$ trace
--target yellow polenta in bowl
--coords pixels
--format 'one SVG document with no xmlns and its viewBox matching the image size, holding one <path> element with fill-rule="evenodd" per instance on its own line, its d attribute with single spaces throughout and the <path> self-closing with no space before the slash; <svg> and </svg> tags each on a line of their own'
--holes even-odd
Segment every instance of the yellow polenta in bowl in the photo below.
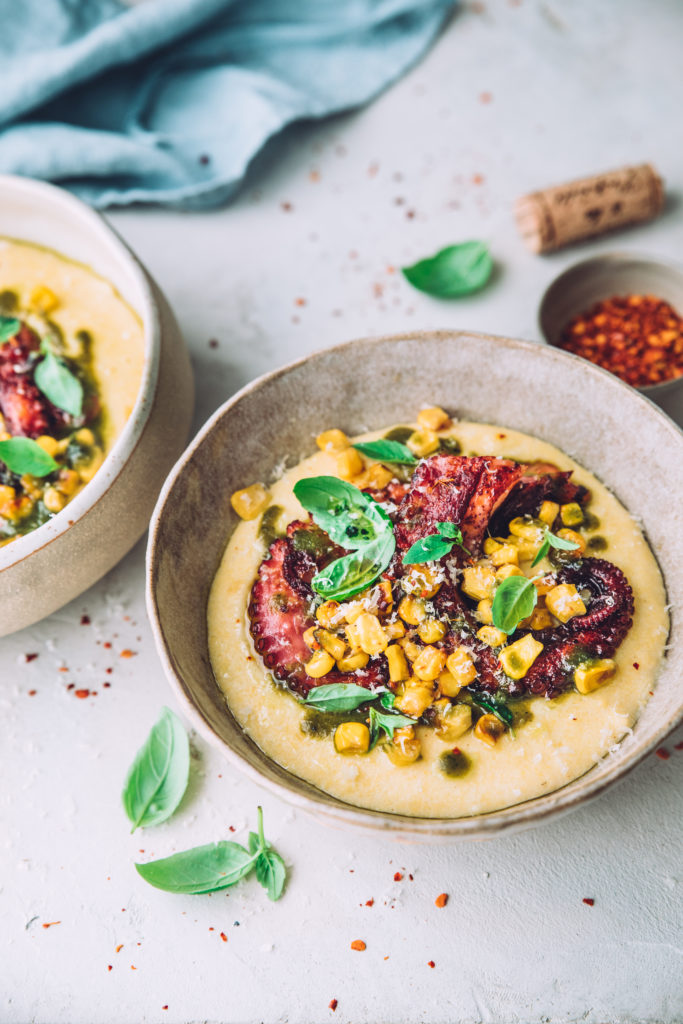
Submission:
<svg viewBox="0 0 683 1024">
<path fill-rule="evenodd" d="M 22 178 L 0 175 L 0 600 L 3 606 L 0 635 L 33 623 L 81 593 L 120 559 L 146 529 L 149 515 L 165 475 L 185 440 L 192 408 L 192 380 L 186 351 L 169 308 L 154 282 L 103 219 L 86 205 L 56 187 Z"/>
<path fill-rule="evenodd" d="M 683 599 L 683 562 L 677 541 L 680 513 L 669 468 L 683 455 L 682 433 L 652 405 L 604 372 L 556 350 L 505 338 L 445 330 L 363 340 L 318 353 L 251 384 L 219 409 L 175 466 L 156 507 L 148 551 L 148 607 L 161 658 L 180 701 L 197 726 L 237 767 L 290 801 L 327 821 L 412 838 L 480 838 L 538 823 L 594 797 L 639 762 L 682 717 L 681 622 L 666 611 Z"/>
<path fill-rule="evenodd" d="M 209 647 L 215 674 L 234 716 L 262 749 L 287 769 L 340 799 L 376 810 L 427 817 L 455 817 L 489 812 L 554 791 L 594 766 L 631 729 L 655 683 L 669 629 L 663 580 L 649 547 L 629 513 L 599 481 L 556 447 L 507 427 L 453 421 L 442 409 L 426 408 L 411 422 L 351 440 L 337 429 L 318 436 L 318 452 L 284 474 L 269 490 L 250 487 L 233 495 L 233 506 L 246 518 L 234 532 L 214 582 L 208 604 Z M 636 605 L 630 581 L 638 581 Z"/>
</svg>

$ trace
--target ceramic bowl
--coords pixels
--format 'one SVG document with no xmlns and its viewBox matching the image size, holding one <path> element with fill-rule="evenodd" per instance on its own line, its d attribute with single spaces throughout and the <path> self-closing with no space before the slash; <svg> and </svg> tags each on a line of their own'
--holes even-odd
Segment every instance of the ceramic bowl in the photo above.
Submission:
<svg viewBox="0 0 683 1024">
<path fill-rule="evenodd" d="M 683 716 L 683 676 L 680 663 L 683 632 L 681 617 L 674 616 L 672 644 L 654 693 L 635 728 L 614 753 L 582 777 L 552 794 L 492 813 L 461 819 L 424 819 L 359 809 L 328 795 L 274 764 L 243 732 L 228 709 L 211 671 L 207 641 L 206 606 L 212 579 L 237 520 L 228 503 L 231 492 L 259 480 L 269 482 L 286 455 L 289 465 L 315 450 L 314 436 L 333 425 L 354 434 L 404 420 L 406 410 L 437 404 L 464 418 L 496 423 L 527 432 L 559 446 L 603 480 L 643 524 L 665 576 L 669 599 L 674 609 L 683 606 L 682 481 L 670 469 L 683 463 L 683 433 L 650 402 L 602 369 L 548 346 L 466 332 L 442 331 L 363 340 L 326 350 L 264 377 L 244 388 L 216 412 L 179 460 L 164 487 L 153 517 L 148 550 L 148 609 L 160 656 L 181 707 L 200 731 L 238 768 L 283 798 L 329 822 L 392 833 L 403 838 L 483 838 L 540 822 L 582 804 L 621 777 L 657 745 Z"/>
<path fill-rule="evenodd" d="M 73 599 L 113 567 L 143 534 L 164 479 L 187 440 L 193 404 L 192 376 L 187 352 L 168 304 L 150 276 L 102 217 L 76 198 L 54 186 L 14 176 L 0 176 L 0 235 L 45 246 L 86 265 L 111 282 L 143 320 L 145 349 L 143 372 L 136 402 L 127 424 L 92 481 L 57 515 L 38 529 L 0 548 L 0 636 L 34 623 Z"/>
<path fill-rule="evenodd" d="M 608 252 L 581 261 L 569 267 L 553 280 L 543 295 L 539 309 L 539 324 L 543 335 L 550 345 L 557 345 L 563 330 L 571 319 L 589 309 L 598 302 L 616 295 L 641 294 L 653 294 L 670 303 L 678 312 L 683 313 L 683 268 L 672 262 L 627 252 Z M 638 389 L 680 423 L 683 416 L 683 376 Z"/>
</svg>

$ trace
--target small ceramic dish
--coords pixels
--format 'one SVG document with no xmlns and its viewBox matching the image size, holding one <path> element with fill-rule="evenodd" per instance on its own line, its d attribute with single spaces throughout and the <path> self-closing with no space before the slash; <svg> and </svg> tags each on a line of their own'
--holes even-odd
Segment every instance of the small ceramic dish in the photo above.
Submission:
<svg viewBox="0 0 683 1024">
<path fill-rule="evenodd" d="M 186 442 L 193 406 L 192 375 L 187 352 L 171 312 L 161 292 L 124 243 L 96 212 L 60 188 L 20 177 L 0 176 L 0 235 L 49 248 L 88 267 L 111 283 L 143 321 L 145 351 L 141 382 L 133 411 L 98 472 L 64 509 L 39 528 L 0 548 L 0 635 L 5 635 L 35 622 L 72 600 L 113 567 L 143 534 L 165 476 Z"/>
<path fill-rule="evenodd" d="M 674 613 L 672 644 L 655 690 L 631 735 L 587 774 L 552 794 L 492 813 L 461 819 L 428 819 L 360 809 L 343 802 L 292 775 L 268 758 L 246 735 L 233 718 L 213 676 L 208 650 L 206 608 L 211 583 L 237 519 L 228 501 L 233 491 L 259 480 L 269 483 L 285 457 L 290 465 L 315 449 L 314 435 L 334 425 L 354 434 L 402 421 L 407 410 L 437 404 L 465 418 L 499 424 L 533 434 L 560 447 L 603 480 L 643 525 L 664 573 L 670 601 L 675 610 L 683 603 L 683 554 L 680 547 L 682 482 L 668 471 L 683 460 L 683 434 L 653 404 L 603 370 L 549 346 L 464 332 L 442 331 L 358 341 L 321 352 L 249 384 L 215 413 L 180 459 L 166 483 L 153 516 L 148 551 L 148 609 L 159 653 L 175 694 L 193 723 L 234 765 L 283 798 L 329 822 L 392 833 L 403 838 L 481 838 L 535 824 L 576 807 L 619 779 L 657 745 L 683 716 L 683 677 L 680 664 L 683 624 Z"/>
<path fill-rule="evenodd" d="M 556 346 L 564 329 L 573 318 L 589 309 L 598 302 L 616 295 L 641 294 L 652 294 L 671 304 L 678 312 L 683 314 L 683 269 L 674 263 L 626 252 L 601 253 L 571 266 L 554 279 L 544 293 L 539 308 L 539 324 L 543 336 L 550 345 Z M 683 376 L 638 389 L 677 420 L 683 412 Z"/>
</svg>

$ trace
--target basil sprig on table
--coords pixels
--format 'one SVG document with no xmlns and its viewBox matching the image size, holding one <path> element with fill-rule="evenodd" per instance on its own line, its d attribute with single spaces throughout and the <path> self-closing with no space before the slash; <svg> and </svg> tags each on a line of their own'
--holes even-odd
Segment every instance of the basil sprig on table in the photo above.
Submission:
<svg viewBox="0 0 683 1024">
<path fill-rule="evenodd" d="M 417 465 L 418 459 L 405 444 L 397 441 L 383 439 L 375 441 L 354 443 L 353 447 L 368 457 L 384 463 L 394 464 Z"/>
<path fill-rule="evenodd" d="M 58 463 L 34 440 L 23 437 L 13 437 L 6 440 L 0 441 L 0 459 L 11 472 L 19 476 L 26 474 L 36 477 L 45 477 L 59 468 Z"/>
<path fill-rule="evenodd" d="M 537 603 L 538 593 L 533 581 L 525 576 L 509 576 L 498 584 L 492 604 L 492 613 L 493 625 L 504 633 L 509 634 L 513 633 L 521 621 L 531 615 Z"/>
<path fill-rule="evenodd" d="M 314 521 L 336 543 L 352 552 L 333 562 L 314 576 L 311 585 L 316 592 L 327 599 L 346 599 L 362 591 L 372 584 L 388 566 L 395 551 L 395 541 L 392 522 L 380 504 L 351 484 L 331 476 L 318 476 L 298 481 L 294 488 L 294 494 L 301 504 L 311 515 Z"/>
<path fill-rule="evenodd" d="M 463 538 L 461 530 L 455 524 L 447 522 L 436 523 L 437 533 L 421 538 L 410 547 L 403 557 L 403 564 L 417 564 L 440 559 L 445 555 L 449 554 L 454 546 L 461 546 L 468 555 L 469 553 L 463 544 Z"/>
<path fill-rule="evenodd" d="M 480 241 L 469 241 L 455 245 L 449 246 L 436 253 L 433 257 L 422 259 L 411 266 L 402 268 L 402 273 L 414 288 L 439 298 L 455 298 L 470 294 L 482 288 L 489 280 L 493 267 L 493 262 L 486 244 Z"/>
<path fill-rule="evenodd" d="M 249 850 L 233 841 L 222 841 L 193 848 L 152 862 L 135 864 L 136 869 L 142 878 L 155 887 L 168 892 L 184 894 L 203 894 L 223 890 L 235 884 L 254 870 L 258 881 L 266 890 L 269 898 L 275 902 L 282 894 L 286 878 L 286 869 L 283 859 L 264 837 L 262 808 L 258 807 L 258 831 L 249 833 Z"/>
<path fill-rule="evenodd" d="M 554 534 L 548 529 L 546 529 L 544 538 L 538 551 L 531 564 L 532 567 L 539 563 L 548 553 L 551 547 L 560 550 L 575 550 L 579 547 L 578 543 L 567 540 Z"/>
<path fill-rule="evenodd" d="M 311 689 L 303 702 L 307 706 L 324 712 L 348 712 L 356 710 L 365 703 L 374 704 L 378 699 L 382 710 L 372 705 L 368 710 L 370 737 L 370 750 L 376 745 L 383 731 L 389 738 L 393 738 L 394 732 L 397 728 L 416 724 L 414 719 L 405 716 L 394 710 L 395 695 L 387 690 L 372 691 L 356 684 L 324 684 Z"/>
<path fill-rule="evenodd" d="M 189 777 L 190 759 L 189 744 L 186 732 L 176 715 L 169 708 L 164 708 L 159 719 L 150 732 L 145 742 L 136 755 L 125 782 L 122 798 L 125 811 L 132 824 L 131 833 L 137 828 L 155 825 L 167 820 L 178 806 L 185 792 Z"/>
<path fill-rule="evenodd" d="M 68 413 L 73 417 L 77 419 L 82 416 L 84 395 L 82 383 L 68 368 L 63 361 L 56 357 L 45 340 L 41 344 L 41 350 L 43 357 L 36 367 L 34 374 L 34 380 L 36 385 L 52 404 Z"/>
<path fill-rule="evenodd" d="M 0 344 L 4 343 L 9 340 L 17 334 L 21 328 L 21 323 L 16 317 L 0 316 Z"/>
</svg>

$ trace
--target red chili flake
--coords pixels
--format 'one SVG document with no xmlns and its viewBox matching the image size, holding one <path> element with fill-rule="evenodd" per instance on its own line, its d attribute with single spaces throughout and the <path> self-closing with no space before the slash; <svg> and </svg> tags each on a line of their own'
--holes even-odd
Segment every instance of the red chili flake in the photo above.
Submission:
<svg viewBox="0 0 683 1024">
<path fill-rule="evenodd" d="M 448 894 L 444 893 L 440 893 L 437 897 L 435 901 L 435 905 L 439 908 L 445 907 L 448 901 Z"/>
<path fill-rule="evenodd" d="M 306 306 L 307 302 L 306 298 L 301 297 L 297 297 L 294 301 L 296 306 L 298 307 L 302 307 Z"/>
<path fill-rule="evenodd" d="M 207 154 L 201 154 L 199 157 L 199 164 L 204 166 L 209 164 L 210 160 L 210 156 Z"/>
<path fill-rule="evenodd" d="M 428 966 L 431 968 L 435 968 L 436 965 L 434 961 L 433 960 L 429 960 L 431 961 L 428 961 Z"/>
<path fill-rule="evenodd" d="M 400 882 L 403 878 L 403 874 L 397 871 L 394 875 L 393 877 L 395 882 Z"/>
<path fill-rule="evenodd" d="M 105 673 L 107 674 L 111 674 L 113 673 L 113 669 L 112 667 L 108 667 L 105 669 Z"/>
<path fill-rule="evenodd" d="M 129 649 L 123 649 L 120 653 L 120 657 L 127 659 L 134 657 L 136 653 Z"/>
<path fill-rule="evenodd" d="M 482 185 L 485 179 L 481 173 L 476 173 L 472 175 L 472 183 L 476 185 Z"/>
<path fill-rule="evenodd" d="M 84 699 L 90 696 L 90 689 L 76 689 L 74 693 L 75 696 L 80 699 Z"/>
<path fill-rule="evenodd" d="M 166 1004 L 161 1007 L 163 1011 L 164 1010 L 168 1010 L 169 1007 L 168 1004 Z"/>
<path fill-rule="evenodd" d="M 291 212 L 293 208 L 292 204 L 290 202 L 286 201 L 279 204 L 281 205 L 281 209 L 285 212 Z"/>
<path fill-rule="evenodd" d="M 137 970 L 137 968 L 133 965 L 131 963 L 130 967 L 131 965 L 131 970 Z"/>
<path fill-rule="evenodd" d="M 107 968 L 109 972 L 111 972 L 113 968 L 112 965 L 108 965 Z"/>
<path fill-rule="evenodd" d="M 413 874 L 409 874 L 408 877 L 410 881 L 414 880 L 414 878 Z"/>
<path fill-rule="evenodd" d="M 120 944 L 116 946 L 115 951 L 117 954 L 122 950 L 120 949 L 124 948 L 123 944 Z"/>
<path fill-rule="evenodd" d="M 386 956 L 383 958 L 385 961 L 389 959 L 389 956 Z"/>
<path fill-rule="evenodd" d="M 216 929 L 212 926 L 209 926 L 209 931 L 213 931 Z"/>
<path fill-rule="evenodd" d="M 505 434 L 507 433 L 500 432 L 497 434 L 497 438 L 500 439 L 505 439 L 507 435 Z"/>
<path fill-rule="evenodd" d="M 224 932 L 220 932 L 220 936 L 221 940 L 227 943 L 228 939 L 226 934 Z"/>
<path fill-rule="evenodd" d="M 416 215 L 416 214 L 415 210 L 411 209 L 407 210 L 405 215 L 407 220 L 408 219 L 414 219 Z"/>
<path fill-rule="evenodd" d="M 638 667 L 640 667 L 638 662 L 634 662 L 633 664 L 633 668 L 637 670 L 640 668 Z"/>
<path fill-rule="evenodd" d="M 351 949 L 358 951 L 365 951 L 367 947 L 366 948 L 366 943 L 362 940 L 353 940 L 351 943 Z"/>
<path fill-rule="evenodd" d="M 676 744 L 675 743 L 674 749 L 678 751 L 679 751 L 683 750 L 683 741 Z"/>
<path fill-rule="evenodd" d="M 91 620 L 89 616 L 90 615 L 84 614 L 81 617 L 80 624 L 84 626 L 85 625 L 89 625 L 91 624 Z"/>
<path fill-rule="evenodd" d="M 31 662 L 39 657 L 39 653 L 28 653 L 24 655 L 25 662 L 29 663 L 30 662 Z"/>
<path fill-rule="evenodd" d="M 309 180 L 314 183 L 317 183 L 320 179 L 321 176 L 319 170 L 311 170 L 309 173 Z"/>
<path fill-rule="evenodd" d="M 663 760 L 668 760 L 671 756 L 669 751 L 663 747 L 659 747 L 655 752 L 657 757 Z"/>
<path fill-rule="evenodd" d="M 104 688 L 109 688 L 111 687 L 111 683 L 107 681 L 106 681 L 102 684 Z"/>
<path fill-rule="evenodd" d="M 37 694 L 37 690 L 33 689 L 28 691 L 28 695 L 30 696 L 34 696 Z"/>
<path fill-rule="evenodd" d="M 219 345 L 219 343 L 217 339 L 213 338 L 211 339 L 210 339 L 208 343 L 209 347 L 213 349 L 217 349 Z"/>
<path fill-rule="evenodd" d="M 583 897 L 582 902 L 588 906 L 594 906 L 594 902 L 595 902 L 593 898 L 584 898 Z"/>
<path fill-rule="evenodd" d="M 69 671 L 67 666 L 62 666 L 58 668 L 58 671 L 61 673 L 66 673 Z"/>
<path fill-rule="evenodd" d="M 610 371 L 632 386 L 651 385 L 683 375 L 683 319 L 670 304 L 653 295 L 628 294 L 609 298 L 596 304 L 587 311 L 572 319 L 565 327 L 558 343 L 559 347 L 583 357 Z"/>
<path fill-rule="evenodd" d="M 479 94 L 479 101 L 483 104 L 488 104 L 492 101 L 493 97 L 490 92 L 485 91 Z"/>
<path fill-rule="evenodd" d="M 232 825 L 229 826 L 229 831 L 234 833 L 236 831 L 236 827 Z"/>
<path fill-rule="evenodd" d="M 329 1009 L 333 1011 L 336 1011 L 338 1005 L 338 1001 L 335 997 L 330 1001 L 329 1005 Z"/>
<path fill-rule="evenodd" d="M 456 747 L 452 748 L 452 754 L 456 755 L 456 756 L 460 754 L 461 752 L 460 748 Z"/>
<path fill-rule="evenodd" d="M 371 898 L 365 902 L 365 906 L 372 907 L 374 904 L 374 898 Z"/>
<path fill-rule="evenodd" d="M 108 641 L 106 641 L 103 643 L 103 647 L 106 649 L 111 649 L 112 647 L 112 643 Z"/>
<path fill-rule="evenodd" d="M 58 925 L 62 922 L 58 920 L 59 921 L 45 922 L 41 926 L 45 929 L 49 928 L 54 925 Z"/>
</svg>

